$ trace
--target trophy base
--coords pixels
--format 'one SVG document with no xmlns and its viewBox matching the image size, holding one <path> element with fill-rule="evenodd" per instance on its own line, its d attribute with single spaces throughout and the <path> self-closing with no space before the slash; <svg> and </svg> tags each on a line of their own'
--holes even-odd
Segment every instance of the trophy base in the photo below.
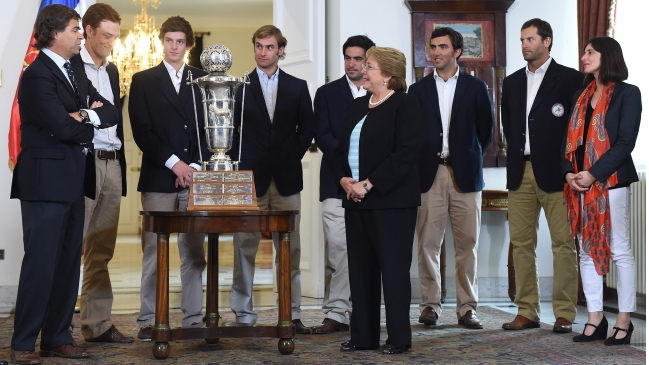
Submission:
<svg viewBox="0 0 649 365">
<path fill-rule="evenodd" d="M 194 171 L 190 188 L 189 203 L 187 209 L 189 211 L 208 211 L 259 210 L 254 183 L 253 172 L 248 170 L 236 171 L 223 171 L 205 170 L 203 171 Z M 207 163 L 203 163 L 204 169 Z"/>
</svg>

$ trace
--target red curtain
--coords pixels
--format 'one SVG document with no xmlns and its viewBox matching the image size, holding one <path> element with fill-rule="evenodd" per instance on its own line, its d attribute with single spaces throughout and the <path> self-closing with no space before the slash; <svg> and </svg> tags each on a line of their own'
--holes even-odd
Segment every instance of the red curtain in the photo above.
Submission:
<svg viewBox="0 0 649 365">
<path fill-rule="evenodd" d="M 611 6 L 611 0 L 577 0 L 578 30 L 578 37 L 579 57 L 582 57 L 584 48 L 589 40 L 594 37 L 601 36 L 605 36 L 609 26 L 609 10 Z"/>
</svg>

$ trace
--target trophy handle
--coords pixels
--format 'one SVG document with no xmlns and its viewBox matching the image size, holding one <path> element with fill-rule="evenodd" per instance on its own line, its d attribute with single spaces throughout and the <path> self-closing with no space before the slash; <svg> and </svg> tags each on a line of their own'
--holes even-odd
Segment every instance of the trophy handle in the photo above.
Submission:
<svg viewBox="0 0 649 365">
<path fill-rule="evenodd" d="M 241 160 L 242 143 L 243 127 L 244 120 L 243 117 L 244 113 L 246 84 L 250 84 L 250 80 L 247 72 L 245 72 L 243 77 L 244 81 L 243 83 L 242 98 L 241 117 L 241 121 L 239 130 L 240 138 L 239 146 L 238 161 L 236 161 L 236 170 L 238 170 L 238 167 Z"/>
<path fill-rule="evenodd" d="M 190 87 L 192 91 L 192 100 L 194 111 L 195 120 L 198 145 L 199 157 L 199 163 L 202 167 L 203 162 L 201 142 L 199 126 L 197 115 L 197 109 L 195 101 L 195 91 L 193 85 L 195 83 L 191 70 L 188 70 L 188 75 L 187 80 L 189 80 L 187 83 Z"/>
</svg>

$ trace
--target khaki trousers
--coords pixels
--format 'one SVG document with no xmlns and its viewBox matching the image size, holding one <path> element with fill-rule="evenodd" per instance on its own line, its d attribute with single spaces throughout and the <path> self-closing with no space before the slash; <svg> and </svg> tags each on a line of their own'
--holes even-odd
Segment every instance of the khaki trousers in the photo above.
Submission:
<svg viewBox="0 0 649 365">
<path fill-rule="evenodd" d="M 516 292 L 515 303 L 518 307 L 518 314 L 536 322 L 540 320 L 539 291 L 536 254 L 538 222 L 541 207 L 544 210 L 550 232 L 553 256 L 553 284 L 552 299 L 553 311 L 556 318 L 562 317 L 572 322 L 576 315 L 578 280 L 577 261 L 575 245 L 567 220 L 566 208 L 563 204 L 563 192 L 555 192 L 547 193 L 538 188 L 534 175 L 531 162 L 526 162 L 521 185 L 517 190 L 510 190 L 508 194 L 508 210 L 510 239 L 513 246 L 513 258 L 516 275 Z"/>
<path fill-rule="evenodd" d="M 253 310 L 252 296 L 255 265 L 255 260 L 261 235 L 261 233 L 233 233 L 234 249 L 233 282 L 231 292 L 231 310 L 236 316 L 236 323 L 255 324 L 258 316 Z M 300 245 L 299 227 L 300 223 L 299 213 L 296 217 L 296 231 L 290 232 L 290 254 L 291 288 L 292 319 L 300 319 L 301 296 Z M 301 206 L 300 193 L 287 196 L 280 195 L 273 179 L 267 191 L 264 195 L 257 197 L 257 203 L 261 211 L 267 208 L 271 210 L 300 210 Z M 279 232 L 273 232 L 273 242 L 276 252 L 279 248 Z M 275 257 L 276 270 L 279 270 L 279 253 Z"/>
<path fill-rule="evenodd" d="M 81 331 L 85 339 L 98 337 L 109 329 L 113 299 L 113 295 L 108 266 L 113 256 L 115 248 L 122 194 L 122 179 L 119 159 L 103 160 L 95 157 L 96 175 L 96 200 L 85 198 L 84 243 L 83 268 L 83 277 L 80 301 L 80 309 Z"/>
<path fill-rule="evenodd" d="M 349 321 L 346 312 L 352 313 L 352 307 L 350 301 L 350 294 L 346 233 L 345 226 L 345 211 L 342 207 L 342 199 L 329 198 L 322 201 L 322 210 L 323 226 L 325 242 L 325 294 L 322 307 L 326 317 L 348 325 Z"/>
<path fill-rule="evenodd" d="M 468 310 L 477 310 L 478 294 L 477 267 L 477 252 L 478 240 L 481 222 L 481 192 L 462 193 L 455 184 L 452 169 L 448 166 L 439 166 L 433 185 L 428 192 L 422 194 L 421 205 L 418 210 L 416 230 L 418 237 L 418 259 L 419 275 L 422 301 L 420 305 L 420 311 L 429 306 L 439 315 L 441 314 L 441 293 L 440 254 L 446 226 L 447 219 L 450 215 L 455 253 L 455 269 L 457 297 L 456 313 L 458 318 L 464 315 Z"/>
<path fill-rule="evenodd" d="M 202 273 L 206 265 L 204 249 L 205 233 L 178 233 L 178 245 L 181 264 L 180 272 L 181 280 L 181 309 L 183 313 L 182 326 L 189 326 L 193 324 L 202 322 L 202 310 L 203 296 Z M 155 325 L 156 285 L 157 263 L 157 234 L 144 231 L 141 287 L 140 291 L 141 307 L 137 321 L 140 328 L 146 325 Z M 189 197 L 189 189 L 185 189 L 177 193 L 164 193 L 142 192 L 142 205 L 144 210 L 159 211 L 186 211 Z"/>
</svg>

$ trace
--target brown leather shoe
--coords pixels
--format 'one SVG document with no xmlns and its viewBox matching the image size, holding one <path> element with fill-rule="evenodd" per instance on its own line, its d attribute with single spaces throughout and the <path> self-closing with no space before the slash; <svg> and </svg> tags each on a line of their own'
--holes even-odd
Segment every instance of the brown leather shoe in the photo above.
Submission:
<svg viewBox="0 0 649 365">
<path fill-rule="evenodd" d="M 469 329 L 481 329 L 484 327 L 483 326 L 479 319 L 477 318 L 476 313 L 474 310 L 468 310 L 463 316 L 458 319 L 458 324 L 464 326 Z"/>
<path fill-rule="evenodd" d="M 138 339 L 144 341 L 151 341 L 153 327 L 150 325 L 146 325 L 142 327 L 141 327 L 138 334 Z"/>
<path fill-rule="evenodd" d="M 296 328 L 296 334 L 310 334 L 311 332 L 310 328 L 306 327 L 301 321 L 300 319 L 296 319 L 292 320 L 292 322 L 295 326 Z"/>
<path fill-rule="evenodd" d="M 558 333 L 568 333 L 572 332 L 572 322 L 571 322 L 565 318 L 562 317 L 558 317 L 555 322 L 555 323 L 553 327 L 553 332 Z"/>
<path fill-rule="evenodd" d="M 88 358 L 90 355 L 86 349 L 78 347 L 73 346 L 70 344 L 66 344 L 52 349 L 46 350 L 40 350 L 40 357 L 52 357 L 75 358 Z"/>
<path fill-rule="evenodd" d="M 329 318 L 325 318 L 321 325 L 313 327 L 311 333 L 314 334 L 329 334 L 334 332 L 345 331 L 349 331 L 349 325 L 337 321 Z"/>
<path fill-rule="evenodd" d="M 117 343 L 134 343 L 134 337 L 125 336 L 120 332 L 116 328 L 113 324 L 108 330 L 99 336 L 94 338 L 85 339 L 86 342 L 96 342 Z"/>
<path fill-rule="evenodd" d="M 18 364 L 25 364 L 36 365 L 41 363 L 39 356 L 33 351 L 26 351 L 16 350 L 10 349 L 10 357 L 13 363 Z"/>
<path fill-rule="evenodd" d="M 521 330 L 529 328 L 539 328 L 540 324 L 529 319 L 521 315 L 517 315 L 514 320 L 514 321 L 502 324 L 502 328 L 506 330 Z"/>
<path fill-rule="evenodd" d="M 422 312 L 419 318 L 419 323 L 422 323 L 428 326 L 435 325 L 437 324 L 438 316 L 438 314 L 434 311 L 432 307 L 427 306 Z"/>
</svg>

